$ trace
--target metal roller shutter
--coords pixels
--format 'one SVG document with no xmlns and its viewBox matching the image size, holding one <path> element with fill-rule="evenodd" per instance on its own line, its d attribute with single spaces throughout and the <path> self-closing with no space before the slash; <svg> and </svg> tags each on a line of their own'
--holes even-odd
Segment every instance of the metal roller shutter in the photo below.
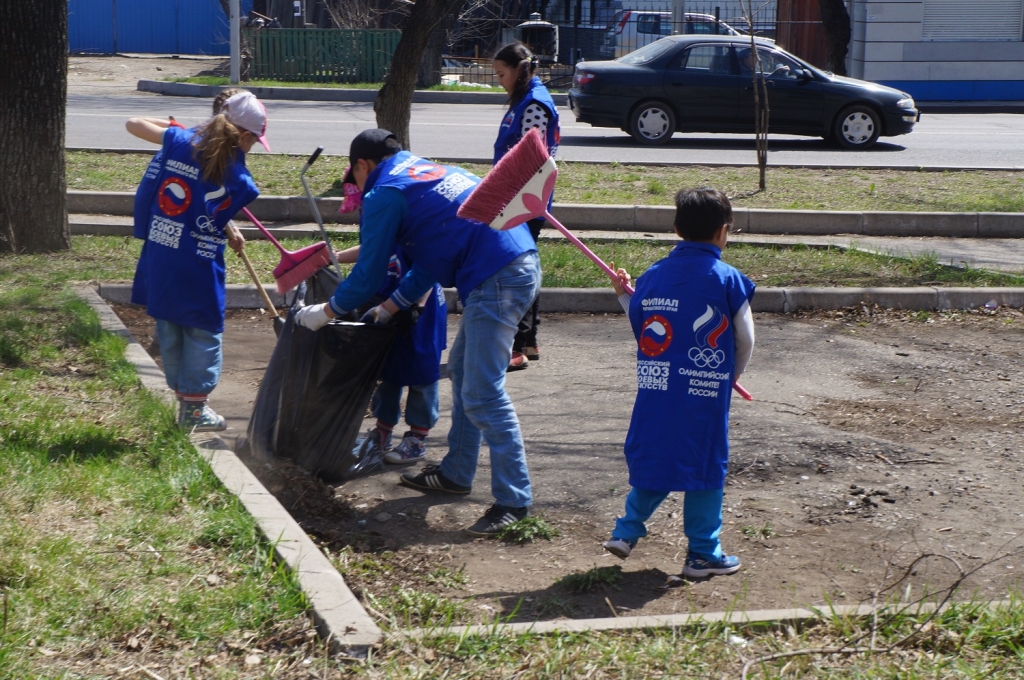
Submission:
<svg viewBox="0 0 1024 680">
<path fill-rule="evenodd" d="M 1024 20 L 1024 0 L 986 0 L 982 2 L 975 0 L 924 0 L 923 41 L 1020 41 L 1022 37 L 1022 20 Z"/>
</svg>

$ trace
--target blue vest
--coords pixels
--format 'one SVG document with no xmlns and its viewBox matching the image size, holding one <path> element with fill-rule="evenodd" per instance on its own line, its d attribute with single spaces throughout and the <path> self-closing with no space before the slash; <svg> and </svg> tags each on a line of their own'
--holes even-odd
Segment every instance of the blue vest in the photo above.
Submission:
<svg viewBox="0 0 1024 680">
<path fill-rule="evenodd" d="M 165 159 L 162 170 L 151 184 L 150 168 L 140 188 L 144 193 L 155 190 L 147 208 L 146 241 L 143 245 L 133 285 L 132 302 L 146 305 L 148 314 L 155 318 L 216 333 L 223 332 L 225 302 L 224 227 L 239 210 L 253 200 L 259 193 L 245 165 L 244 154 L 238 153 L 235 161 L 226 169 L 223 186 L 202 181 L 200 164 L 193 156 L 192 139 L 196 131 L 171 127 L 164 132 L 161 153 Z"/>
<path fill-rule="evenodd" d="M 637 381 L 638 391 L 624 448 L 632 486 L 653 491 L 698 491 L 724 488 L 728 459 L 728 423 L 735 359 L 732 321 L 738 311 L 754 294 L 755 285 L 735 268 L 722 262 L 719 249 L 709 244 L 683 241 L 664 259 L 656 263 L 639 278 L 630 304 L 629 319 L 637 340 Z"/>
<path fill-rule="evenodd" d="M 497 163 L 521 138 L 522 118 L 528 106 L 535 102 L 541 104 L 548 112 L 549 118 L 545 141 L 551 156 L 556 156 L 560 138 L 559 118 L 557 108 L 550 94 L 539 78 L 534 76 L 529 83 L 529 88 L 522 100 L 508 110 L 503 119 L 499 129 L 499 133 L 494 145 L 494 155 L 493 162 Z"/>
<path fill-rule="evenodd" d="M 440 366 L 442 353 L 447 345 L 447 309 L 444 291 L 436 283 L 420 313 L 417 323 L 406 332 L 400 333 L 395 339 L 380 375 L 381 380 L 397 385 L 426 385 L 440 380 Z M 376 294 L 386 299 L 397 289 L 405 272 L 411 267 L 411 263 L 399 253 L 392 256 L 388 269 L 388 275 Z"/>
<path fill-rule="evenodd" d="M 474 289 L 520 255 L 537 250 L 526 224 L 504 231 L 497 231 L 482 223 L 457 217 L 459 207 L 481 180 L 460 167 L 439 165 L 403 151 L 383 161 L 371 172 L 364 187 L 364 195 L 375 187 L 390 187 L 399 190 L 406 199 L 408 210 L 397 232 L 397 244 L 408 258 L 444 287 L 456 287 L 464 302 Z"/>
</svg>

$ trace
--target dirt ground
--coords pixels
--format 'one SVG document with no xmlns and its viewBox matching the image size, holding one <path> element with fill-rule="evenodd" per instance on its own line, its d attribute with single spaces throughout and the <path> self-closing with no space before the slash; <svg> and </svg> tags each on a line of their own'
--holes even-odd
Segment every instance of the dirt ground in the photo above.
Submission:
<svg viewBox="0 0 1024 680">
<path fill-rule="evenodd" d="M 190 77 L 214 71 L 218 74 L 227 67 L 227 59 L 223 57 L 206 57 L 188 56 L 176 57 L 156 55 L 69 55 L 68 87 L 70 92 L 83 93 L 93 89 L 123 88 L 134 91 L 140 79 L 160 80 L 167 78 Z"/>
<path fill-rule="evenodd" d="M 1023 525 L 1021 437 L 1024 412 L 1021 366 L 1024 314 L 1012 309 L 942 315 L 861 309 L 800 315 L 758 315 L 756 352 L 743 381 L 756 400 L 733 400 L 731 431 L 732 455 L 725 503 L 724 548 L 744 561 L 735 576 L 689 581 L 669 578 L 681 570 L 686 544 L 682 531 L 681 496 L 671 496 L 649 523 L 650 534 L 624 563 L 601 550 L 629 489 L 622 449 L 635 391 L 632 337 L 622 316 L 563 315 L 546 318 L 541 332 L 543 360 L 507 379 L 526 439 L 537 513 L 560 531 L 558 538 L 518 546 L 461 533 L 491 504 L 486 450 L 472 495 L 465 497 L 424 495 L 396 484 L 398 473 L 390 471 L 332 488 L 283 461 L 250 461 L 250 465 L 311 535 L 340 560 L 346 580 L 364 599 L 373 594 L 378 604 L 394 602 L 400 588 L 439 595 L 461 605 L 459 621 L 487 621 L 516 612 L 513 620 L 597 617 L 612 615 L 751 609 L 871 602 L 876 591 L 908 575 L 889 595 L 917 596 L 952 584 L 960 569 L 970 573 L 958 596 L 1001 599 L 1020 582 Z M 253 311 L 231 311 L 225 336 L 225 372 L 211 404 L 230 419 L 229 441 L 242 434 L 274 339 L 269 319 Z M 561 578 L 596 567 L 622 567 L 620 580 L 576 595 Z M 442 384 L 442 417 L 429 439 L 428 462 L 443 456 L 451 389 Z M 145 347 L 151 345 L 152 327 L 143 313 L 121 306 L 117 311 Z"/>
</svg>

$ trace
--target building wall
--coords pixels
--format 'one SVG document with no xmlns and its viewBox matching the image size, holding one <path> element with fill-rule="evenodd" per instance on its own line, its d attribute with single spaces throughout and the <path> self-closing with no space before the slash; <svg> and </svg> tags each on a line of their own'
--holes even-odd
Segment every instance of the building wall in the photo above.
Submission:
<svg viewBox="0 0 1024 680">
<path fill-rule="evenodd" d="M 851 17 L 853 24 L 849 73 L 854 77 L 881 83 L 904 90 L 920 101 L 961 100 L 1024 100 L 1024 45 L 1020 18 L 1024 15 L 1024 0 L 852 0 Z"/>
</svg>

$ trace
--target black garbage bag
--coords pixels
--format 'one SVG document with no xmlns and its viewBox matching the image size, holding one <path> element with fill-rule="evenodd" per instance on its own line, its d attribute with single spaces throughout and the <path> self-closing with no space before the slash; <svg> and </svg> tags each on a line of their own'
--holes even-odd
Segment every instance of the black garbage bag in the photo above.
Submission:
<svg viewBox="0 0 1024 680">
<path fill-rule="evenodd" d="M 381 457 L 360 458 L 360 449 L 353 449 L 365 412 L 391 344 L 401 328 L 401 324 L 373 325 L 335 320 L 316 332 L 296 325 L 294 315 L 303 305 L 303 295 L 297 295 L 285 322 L 256 398 L 244 448 L 250 454 L 267 458 L 275 456 L 290 457 L 300 466 L 330 481 L 345 481 L 381 470 L 385 466 Z"/>
</svg>

